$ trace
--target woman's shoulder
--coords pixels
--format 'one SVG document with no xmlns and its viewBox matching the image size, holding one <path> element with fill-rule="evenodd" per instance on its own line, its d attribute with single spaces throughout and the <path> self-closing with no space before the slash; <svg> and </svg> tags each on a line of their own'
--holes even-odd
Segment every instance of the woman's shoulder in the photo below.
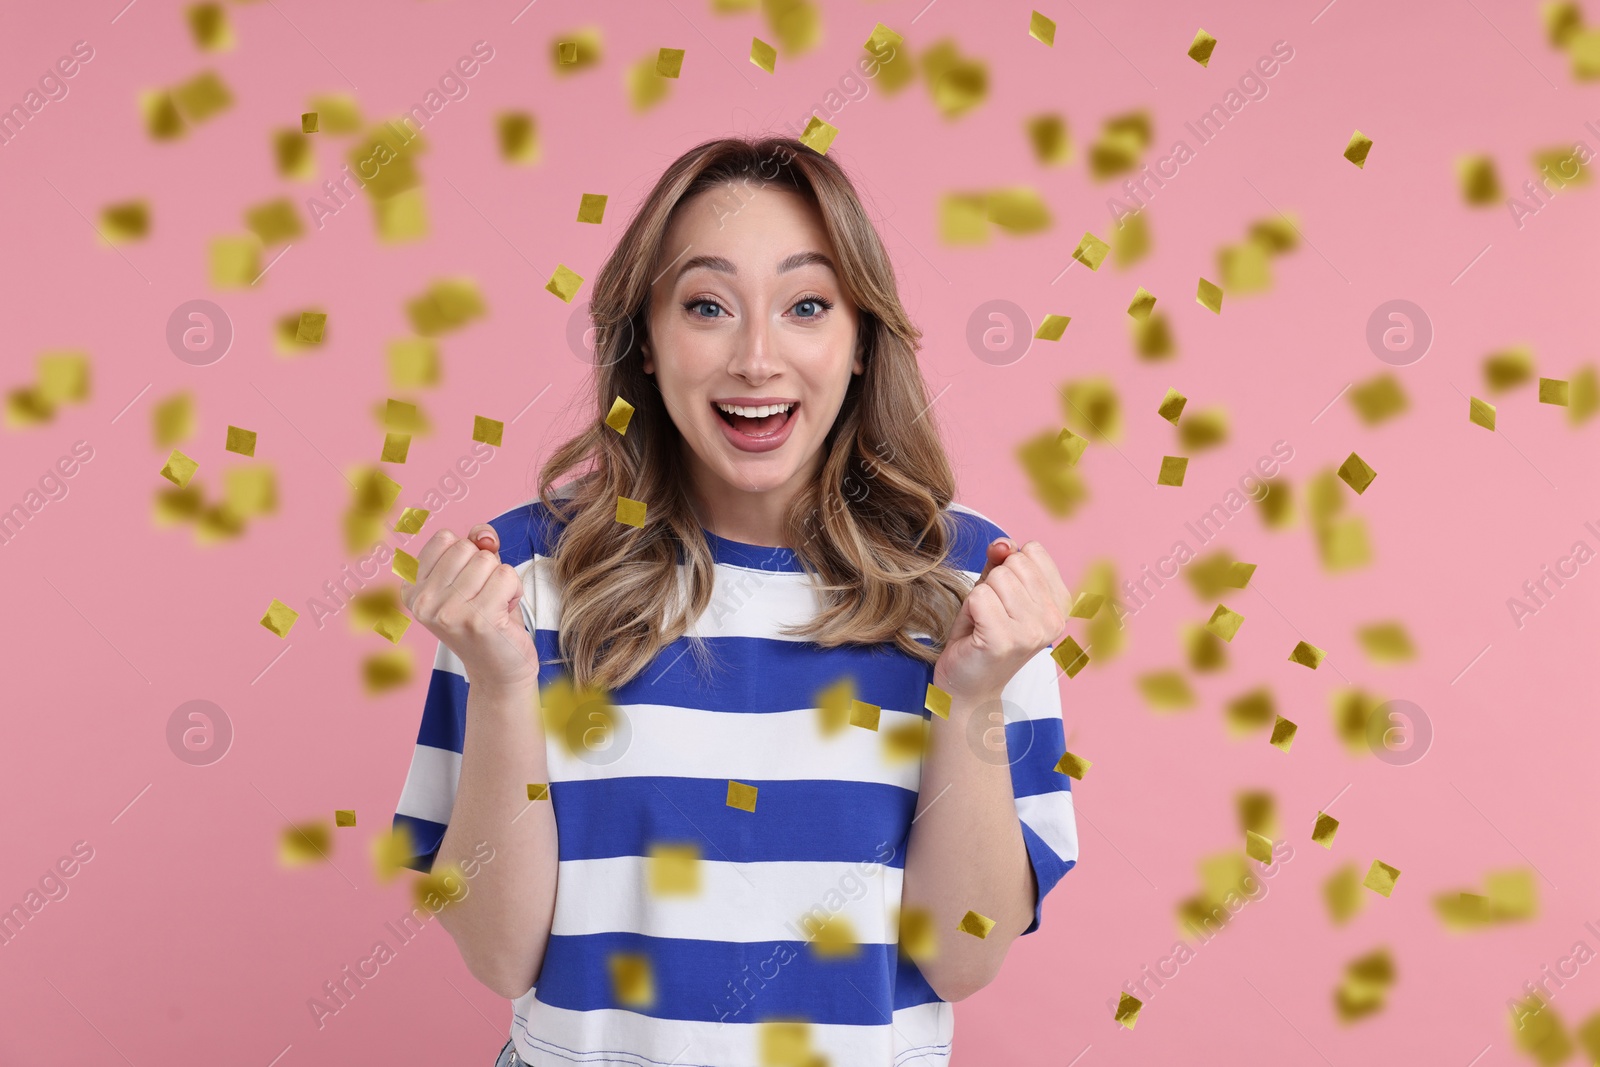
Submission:
<svg viewBox="0 0 1600 1067">
<path fill-rule="evenodd" d="M 961 570 L 981 573 L 986 562 L 988 545 L 998 538 L 1008 536 L 1006 531 L 982 513 L 975 509 L 952 500 L 944 510 L 954 535 L 946 557 L 948 565 Z"/>
</svg>

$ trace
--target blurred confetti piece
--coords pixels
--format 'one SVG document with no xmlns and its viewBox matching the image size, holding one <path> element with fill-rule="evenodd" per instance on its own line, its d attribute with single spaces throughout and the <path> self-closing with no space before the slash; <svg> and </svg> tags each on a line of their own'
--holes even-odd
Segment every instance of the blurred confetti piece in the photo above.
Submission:
<svg viewBox="0 0 1600 1067">
<path fill-rule="evenodd" d="M 1359 870 L 1353 862 L 1341 867 L 1326 879 L 1323 886 L 1324 898 L 1334 925 L 1342 925 L 1360 911 L 1366 900 L 1360 892 L 1362 886 Z"/>
<path fill-rule="evenodd" d="M 266 612 L 259 621 L 261 625 L 279 637 L 285 638 L 300 614 L 279 600 L 274 598 L 271 602 Z"/>
<path fill-rule="evenodd" d="M 325 819 L 285 827 L 280 837 L 279 859 L 284 866 L 295 867 L 327 860 L 332 849 L 332 835 L 330 826 Z"/>
<path fill-rule="evenodd" d="M 187 20 L 196 44 L 200 49 L 208 51 L 224 51 L 234 47 L 235 39 L 222 6 L 216 3 L 203 3 L 190 6 L 186 11 Z"/>
<path fill-rule="evenodd" d="M 1069 429 L 1064 428 L 1056 436 L 1056 443 L 1060 446 L 1061 456 L 1069 467 L 1076 465 L 1088 445 L 1088 440 Z"/>
<path fill-rule="evenodd" d="M 259 258 L 262 242 L 253 234 L 239 236 L 227 235 L 214 238 L 210 244 L 210 268 L 212 285 L 220 289 L 249 287 L 261 273 Z"/>
<path fill-rule="evenodd" d="M 298 129 L 286 127 L 273 131 L 273 154 L 279 176 L 291 180 L 311 182 L 316 178 L 315 160 L 309 138 Z"/>
<path fill-rule="evenodd" d="M 231 107 L 234 102 L 231 92 L 215 71 L 206 70 L 172 88 L 172 100 L 181 114 L 192 124 L 200 123 Z"/>
<path fill-rule="evenodd" d="M 1318 667 L 1326 655 L 1325 651 L 1304 641 L 1299 641 L 1288 657 L 1289 661 L 1314 669 Z"/>
<path fill-rule="evenodd" d="M 1180 444 L 1187 449 L 1197 451 L 1226 442 L 1228 421 L 1225 411 L 1215 407 L 1203 411 L 1191 412 L 1189 417 L 1178 423 Z"/>
<path fill-rule="evenodd" d="M 902 909 L 898 917 L 898 939 L 900 951 L 913 960 L 925 961 L 936 957 L 938 950 L 938 936 L 931 912 L 925 908 L 913 906 Z"/>
<path fill-rule="evenodd" d="M 649 887 L 652 894 L 659 896 L 697 896 L 701 891 L 701 852 L 697 843 L 690 842 L 683 844 L 651 843 L 649 853 Z"/>
<path fill-rule="evenodd" d="M 375 875 L 380 883 L 390 883 L 401 869 L 409 867 L 415 855 L 413 840 L 407 827 L 402 824 L 381 832 L 372 839 L 371 850 Z"/>
<path fill-rule="evenodd" d="M 1276 717 L 1275 703 L 1269 688 L 1259 687 L 1234 698 L 1226 707 L 1226 717 L 1232 732 L 1236 734 L 1242 734 L 1267 727 Z M 1213 632 L 1203 627 L 1199 630 L 1220 643 L 1220 638 Z"/>
<path fill-rule="evenodd" d="M 1046 166 L 1061 166 L 1071 161 L 1071 143 L 1066 122 L 1059 114 L 1040 114 L 1026 120 L 1025 128 L 1037 162 Z"/>
<path fill-rule="evenodd" d="M 1376 425 L 1405 411 L 1408 406 L 1408 402 L 1397 378 L 1391 373 L 1385 372 L 1352 388 L 1349 394 L 1351 403 L 1364 423 L 1369 426 Z"/>
<path fill-rule="evenodd" d="M 1532 350 L 1526 347 L 1517 347 L 1489 354 L 1483 361 L 1483 370 L 1486 386 L 1492 392 L 1502 392 L 1531 380 L 1534 374 L 1534 360 Z"/>
<path fill-rule="evenodd" d="M 1403 624 L 1398 621 L 1386 621 L 1357 628 L 1357 637 L 1372 660 L 1380 664 L 1406 661 L 1415 658 L 1415 649 Z"/>
<path fill-rule="evenodd" d="M 1363 169 L 1373 143 L 1371 139 L 1367 137 L 1357 129 L 1352 135 L 1343 153 L 1344 157 L 1358 167 Z"/>
<path fill-rule="evenodd" d="M 1518 1048 L 1542 1067 L 1555 1067 L 1571 1058 L 1574 1047 L 1559 1014 L 1536 993 L 1511 1003 L 1510 1020 L 1513 1039 Z"/>
<path fill-rule="evenodd" d="M 414 330 L 418 335 L 429 337 L 459 328 L 486 314 L 486 307 L 476 283 L 469 278 L 460 277 L 434 281 L 424 293 L 407 301 L 406 310 Z"/>
<path fill-rule="evenodd" d="M 1211 56 L 1218 41 L 1203 29 L 1198 29 L 1187 52 L 1188 56 L 1203 67 L 1207 67 Z"/>
<path fill-rule="evenodd" d="M 138 200 L 111 204 L 102 209 L 100 230 L 109 242 L 119 244 L 143 239 L 148 235 L 150 222 L 148 202 Z"/>
<path fill-rule="evenodd" d="M 35 392 L 44 405 L 51 407 L 62 404 L 87 401 L 90 394 L 90 369 L 89 352 L 76 350 L 58 350 L 40 353 L 37 359 Z"/>
<path fill-rule="evenodd" d="M 1401 871 L 1379 860 L 1374 860 L 1362 885 L 1387 898 L 1391 895 Z"/>
<path fill-rule="evenodd" d="M 144 120 L 147 134 L 151 139 L 159 141 L 178 139 L 186 133 L 185 123 L 178 111 L 171 93 L 165 89 L 141 91 L 138 98 L 139 108 Z"/>
<path fill-rule="evenodd" d="M 1113 232 L 1112 245 L 1113 261 L 1119 269 L 1124 269 L 1144 258 L 1149 252 L 1151 243 L 1149 229 L 1145 215 L 1141 213 L 1118 217 L 1118 228 Z"/>
<path fill-rule="evenodd" d="M 1503 198 L 1502 190 L 1492 158 L 1486 155 L 1461 157 L 1457 163 L 1457 173 L 1464 201 L 1471 206 L 1493 206 Z"/>
<path fill-rule="evenodd" d="M 1275 720 L 1270 738 L 1270 744 L 1287 753 L 1291 748 L 1298 726 L 1293 722 L 1279 715 Z"/>
<path fill-rule="evenodd" d="M 536 120 L 532 114 L 519 111 L 503 111 L 496 116 L 496 131 L 501 156 L 506 162 L 521 165 L 532 165 L 539 161 L 539 143 L 537 137 Z"/>
<path fill-rule="evenodd" d="M 412 894 L 415 905 L 435 913 L 458 901 L 465 895 L 466 887 L 463 873 L 458 865 L 451 864 L 441 867 L 437 866 L 412 883 Z"/>
<path fill-rule="evenodd" d="M 1349 1023 L 1382 1009 L 1389 987 L 1394 982 L 1394 969 L 1392 960 L 1386 949 L 1380 948 L 1347 964 L 1344 980 L 1335 992 L 1335 1006 L 1341 1023 Z"/>
<path fill-rule="evenodd" d="M 304 232 L 300 216 L 293 202 L 286 197 L 259 204 L 247 209 L 244 214 L 246 226 L 256 237 L 265 248 L 302 237 Z"/>
<path fill-rule="evenodd" d="M 1136 681 L 1146 701 L 1157 711 L 1175 711 L 1192 706 L 1195 701 L 1195 696 L 1187 681 L 1181 673 L 1175 670 L 1167 670 L 1147 673 L 1139 676 Z"/>
</svg>

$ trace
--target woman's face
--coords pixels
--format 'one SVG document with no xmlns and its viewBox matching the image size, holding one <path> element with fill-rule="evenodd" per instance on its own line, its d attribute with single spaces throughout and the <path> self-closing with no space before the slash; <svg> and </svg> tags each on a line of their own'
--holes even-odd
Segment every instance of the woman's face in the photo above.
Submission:
<svg viewBox="0 0 1600 1067">
<path fill-rule="evenodd" d="M 643 369 L 654 375 L 667 409 L 688 448 L 685 455 L 699 493 L 737 506 L 749 503 L 748 494 L 799 490 L 816 474 L 824 438 L 836 419 L 852 374 L 864 371 L 857 345 L 858 309 L 847 299 L 833 265 L 837 260 L 816 208 L 801 195 L 769 185 L 707 190 L 681 204 L 668 229 L 651 292 Z M 724 417 L 718 401 L 748 408 L 793 403 L 789 411 L 755 419 Z"/>
</svg>

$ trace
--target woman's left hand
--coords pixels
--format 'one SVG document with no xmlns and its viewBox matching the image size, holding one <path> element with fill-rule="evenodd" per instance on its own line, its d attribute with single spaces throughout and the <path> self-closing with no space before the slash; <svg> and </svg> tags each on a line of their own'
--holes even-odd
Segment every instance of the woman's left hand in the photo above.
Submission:
<svg viewBox="0 0 1600 1067">
<path fill-rule="evenodd" d="M 1018 550 L 1012 540 L 1004 537 L 988 545 L 985 568 L 964 601 L 934 668 L 933 683 L 944 691 L 969 701 L 996 698 L 1019 669 L 1062 632 L 1071 598 L 1054 561 L 1039 541 L 1029 541 Z"/>
</svg>

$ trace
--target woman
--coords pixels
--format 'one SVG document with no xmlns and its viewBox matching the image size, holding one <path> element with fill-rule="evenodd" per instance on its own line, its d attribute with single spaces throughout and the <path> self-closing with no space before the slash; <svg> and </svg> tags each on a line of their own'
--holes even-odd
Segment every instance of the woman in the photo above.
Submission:
<svg viewBox="0 0 1600 1067">
<path fill-rule="evenodd" d="M 445 870 L 488 841 L 496 856 L 440 915 L 473 975 L 515 1004 L 502 1064 L 892 1065 L 948 1062 L 955 1002 L 993 979 L 1012 939 L 1038 928 L 1043 898 L 1078 857 L 1069 779 L 1055 768 L 1064 750 L 1057 668 L 1048 647 L 1063 628 L 1068 591 L 1041 544 L 1018 545 L 982 515 L 959 505 L 915 357 L 920 332 L 905 317 L 887 254 L 839 164 L 789 138 L 708 141 L 684 154 L 661 176 L 595 280 L 596 368 L 590 428 L 556 451 L 541 470 L 539 496 L 458 538 L 442 529 L 426 543 L 404 604 L 440 640 L 415 754 L 394 821 L 412 836 L 418 870 Z M 619 396 L 634 408 L 621 430 L 606 421 Z M 556 490 L 555 479 L 583 462 L 588 470 Z"/>
</svg>

